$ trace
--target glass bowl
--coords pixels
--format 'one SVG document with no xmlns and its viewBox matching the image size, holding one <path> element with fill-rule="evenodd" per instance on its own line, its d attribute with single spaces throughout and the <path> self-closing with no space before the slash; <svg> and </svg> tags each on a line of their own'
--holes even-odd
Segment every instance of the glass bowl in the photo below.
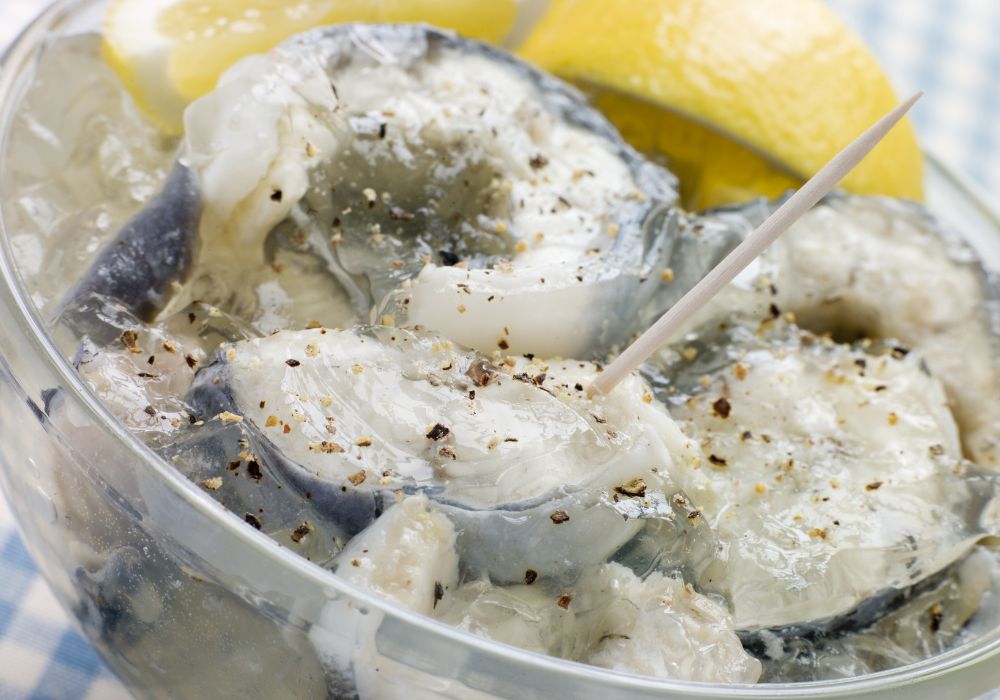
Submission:
<svg viewBox="0 0 1000 700">
<path fill-rule="evenodd" d="M 140 698 L 258 697 L 469 698 L 823 698 L 972 698 L 1000 684 L 1000 630 L 962 647 L 914 665 L 853 679 L 795 684 L 727 686 L 661 681 L 611 672 L 542 656 L 479 638 L 397 607 L 345 582 L 247 526 L 125 430 L 93 396 L 49 336 L 15 266 L 11 242 L 14 235 L 0 209 L 0 487 L 7 496 L 29 550 L 63 606 L 72 613 L 113 671 Z M 27 29 L 7 53 L 0 71 L 0 164 L 9 152 L 12 116 L 33 76 L 37 57 L 51 38 L 99 28 L 104 3 L 91 0 L 59 0 Z M 940 216 L 961 228 L 994 268 L 1000 266 L 1000 220 L 967 186 L 932 159 L 928 175 L 929 204 Z"/>
</svg>

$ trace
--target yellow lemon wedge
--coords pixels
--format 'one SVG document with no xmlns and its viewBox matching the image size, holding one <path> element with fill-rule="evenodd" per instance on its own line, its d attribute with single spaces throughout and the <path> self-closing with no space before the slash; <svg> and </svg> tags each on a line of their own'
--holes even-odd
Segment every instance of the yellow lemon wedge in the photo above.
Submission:
<svg viewBox="0 0 1000 700">
<path fill-rule="evenodd" d="M 213 89 L 220 74 L 242 57 L 266 51 L 293 34 L 322 25 L 355 21 L 374 22 L 425 22 L 460 33 L 464 36 L 497 42 L 512 30 L 518 13 L 518 0 L 295 0 L 115 0 L 109 5 L 104 24 L 104 54 L 142 110 L 167 133 L 180 133 L 183 110 L 190 101 Z"/>
<path fill-rule="evenodd" d="M 639 150 L 662 155 L 681 179 L 683 203 L 692 208 L 702 208 L 764 196 L 772 197 L 798 185 L 898 102 L 886 76 L 862 42 L 819 0 L 552 0 L 550 8 L 519 49 L 522 57 L 592 92 L 597 104 Z M 904 121 L 841 183 L 848 191 L 921 199 L 923 158 L 911 125 Z"/>
</svg>

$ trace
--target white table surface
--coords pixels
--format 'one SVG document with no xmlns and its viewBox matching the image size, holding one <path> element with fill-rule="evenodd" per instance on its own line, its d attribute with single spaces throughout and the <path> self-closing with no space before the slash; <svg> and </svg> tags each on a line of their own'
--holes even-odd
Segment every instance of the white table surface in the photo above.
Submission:
<svg viewBox="0 0 1000 700">
<path fill-rule="evenodd" d="M 828 0 L 835 10 L 866 39 L 889 73 L 901 95 L 920 87 L 928 93 L 912 115 L 923 146 L 938 154 L 945 163 L 976 180 L 987 197 L 1000 202 L 1000 63 L 1000 3 L 992 0 L 922 0 L 918 2 L 898 0 Z M 14 529 L 7 507 L 0 498 L 0 621 L 0 700 L 74 700 L 78 698 L 113 700 L 129 697 L 123 688 L 112 678 L 60 608 L 33 567 Z M 7 43 L 46 3 L 41 0 L 0 0 L 0 48 Z"/>
</svg>

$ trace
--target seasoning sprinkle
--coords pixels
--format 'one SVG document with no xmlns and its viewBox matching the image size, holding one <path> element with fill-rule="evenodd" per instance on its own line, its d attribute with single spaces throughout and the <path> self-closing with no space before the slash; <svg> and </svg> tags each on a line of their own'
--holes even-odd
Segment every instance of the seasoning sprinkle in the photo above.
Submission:
<svg viewBox="0 0 1000 700">
<path fill-rule="evenodd" d="M 471 364 L 465 372 L 465 376 L 472 380 L 472 383 L 479 387 L 487 386 L 497 375 L 497 368 L 485 360 L 477 360 Z"/>
<path fill-rule="evenodd" d="M 258 483 L 260 483 L 263 477 L 262 471 L 259 463 L 255 460 L 249 460 L 247 464 L 247 476 L 251 479 Z"/>
<path fill-rule="evenodd" d="M 295 543 L 300 543 L 302 539 L 312 532 L 313 528 L 308 522 L 302 522 L 293 532 L 289 538 Z"/>
<path fill-rule="evenodd" d="M 202 487 L 208 490 L 214 491 L 219 489 L 223 484 L 223 478 L 216 476 L 200 481 L 199 484 Z"/>
<path fill-rule="evenodd" d="M 724 419 L 728 418 L 731 412 L 731 404 L 725 397 L 721 397 L 712 404 L 713 412 L 716 416 Z"/>
<path fill-rule="evenodd" d="M 648 487 L 642 478 L 635 478 L 631 480 L 615 486 L 614 489 L 617 493 L 631 497 L 639 497 L 644 496 Z"/>
<path fill-rule="evenodd" d="M 426 437 L 431 440 L 437 441 L 449 435 L 450 429 L 441 423 L 437 423 L 427 432 Z"/>
<path fill-rule="evenodd" d="M 340 453 L 344 452 L 344 448 L 336 442 L 323 440 L 325 441 L 313 442 L 309 444 L 308 449 L 313 452 L 325 453 L 327 454 Z"/>
</svg>

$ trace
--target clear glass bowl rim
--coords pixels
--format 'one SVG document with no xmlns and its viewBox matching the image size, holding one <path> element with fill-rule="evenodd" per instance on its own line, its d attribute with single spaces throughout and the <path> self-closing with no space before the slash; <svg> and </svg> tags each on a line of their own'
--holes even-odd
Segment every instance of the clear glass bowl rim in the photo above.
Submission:
<svg viewBox="0 0 1000 700">
<path fill-rule="evenodd" d="M 50 338 L 37 311 L 27 295 L 13 261 L 7 229 L 0 209 L 0 299 L 14 310 L 19 327 L 4 332 L 18 332 L 87 411 L 92 421 L 132 454 L 138 467 L 145 470 L 188 506 L 235 535 L 261 560 L 327 590 L 342 594 L 431 636 L 445 637 L 488 655 L 555 674 L 594 680 L 599 685 L 651 697 L 655 696 L 722 699 L 737 698 L 839 698 L 867 696 L 897 689 L 912 697 L 924 697 L 918 690 L 947 687 L 939 684 L 944 679 L 952 687 L 1000 654 L 1000 629 L 962 647 L 917 663 L 874 674 L 845 679 L 798 683 L 730 685 L 661 680 L 610 671 L 542 655 L 479 637 L 412 612 L 342 580 L 249 527 L 234 514 L 220 509 L 215 501 L 120 425 L 86 386 Z M 34 61 L 47 38 L 79 8 L 100 0 L 55 0 L 19 34 L 0 57 L 0 159 L 6 151 L 10 121 Z M 929 156 L 929 167 L 965 195 L 1000 228 L 1000 217 L 970 182 Z M 996 671 L 996 682 L 1000 682 L 1000 670 Z"/>
</svg>

